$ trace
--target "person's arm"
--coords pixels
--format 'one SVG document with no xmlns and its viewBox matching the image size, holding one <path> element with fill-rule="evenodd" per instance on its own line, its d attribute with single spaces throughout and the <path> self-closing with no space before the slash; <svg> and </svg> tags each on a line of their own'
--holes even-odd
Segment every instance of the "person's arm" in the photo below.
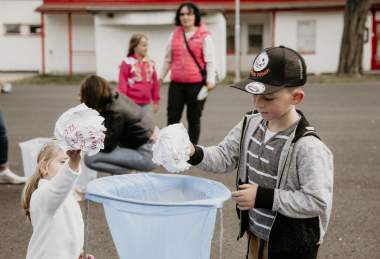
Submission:
<svg viewBox="0 0 380 259">
<path fill-rule="evenodd" d="M 112 114 L 109 112 L 105 111 L 100 114 L 105 119 L 104 124 L 106 128 L 104 143 L 104 147 L 101 151 L 101 152 L 108 153 L 114 150 L 117 146 L 119 142 L 121 132 L 124 127 L 124 123 L 123 125 L 124 120 L 122 119 L 114 119 Z"/>
<path fill-rule="evenodd" d="M 271 209 L 277 211 L 286 216 L 298 218 L 307 218 L 321 216 L 326 210 L 331 210 L 333 187 L 333 156 L 330 150 L 317 138 L 311 136 L 301 138 L 296 144 L 294 156 L 296 160 L 292 161 L 291 168 L 297 170 L 300 187 L 300 189 L 296 190 L 272 189 L 258 188 L 255 207 L 259 207 L 257 203 L 263 208 Z"/>
<path fill-rule="evenodd" d="M 193 165 L 196 165 L 199 169 L 212 172 L 219 173 L 229 172 L 235 169 L 240 155 L 240 141 L 242 126 L 242 120 L 239 124 L 234 127 L 222 141 L 216 146 L 205 147 L 199 146 L 194 146 L 193 152 L 191 152 L 191 156 L 188 162 Z"/>
<path fill-rule="evenodd" d="M 213 89 L 215 87 L 216 83 L 216 76 L 215 55 L 215 47 L 212 39 L 210 35 L 209 35 L 204 39 L 203 46 L 203 55 L 206 63 L 207 77 L 206 81 L 209 91 Z"/>
<path fill-rule="evenodd" d="M 172 32 L 169 37 L 169 41 L 168 41 L 165 53 L 163 67 L 162 65 L 161 72 L 159 79 L 160 83 L 162 83 L 170 69 L 171 64 L 172 60 L 171 61 L 172 49 L 171 47 L 173 34 Z"/>
<path fill-rule="evenodd" d="M 158 81 L 157 74 L 155 67 L 153 65 L 152 83 L 152 101 L 153 99 L 154 112 L 157 112 L 159 107 L 160 95 L 159 91 L 160 85 Z"/>
<path fill-rule="evenodd" d="M 46 208 L 49 214 L 53 215 L 56 211 L 61 205 L 67 197 L 72 190 L 74 184 L 76 180 L 80 174 L 80 168 L 79 163 L 81 158 L 80 153 L 80 149 L 75 151 L 68 151 L 69 158 L 61 168 L 57 174 L 44 186 L 42 186 L 40 196 L 46 202 L 47 206 Z"/>
<path fill-rule="evenodd" d="M 127 64 L 123 61 L 120 66 L 119 73 L 118 87 L 118 91 L 124 95 L 127 95 L 128 89 L 128 88 L 129 68 Z"/>
</svg>

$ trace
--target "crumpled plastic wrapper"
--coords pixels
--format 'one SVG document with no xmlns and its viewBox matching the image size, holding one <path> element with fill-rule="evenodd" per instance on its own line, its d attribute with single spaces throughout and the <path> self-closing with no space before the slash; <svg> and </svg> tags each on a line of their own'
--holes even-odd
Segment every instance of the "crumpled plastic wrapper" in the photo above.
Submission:
<svg viewBox="0 0 380 259">
<path fill-rule="evenodd" d="M 181 123 L 170 125 L 160 130 L 158 140 L 154 144 L 152 148 L 153 152 L 153 162 L 157 164 L 161 165 L 169 172 L 173 173 L 177 173 L 182 172 L 190 168 L 191 164 L 187 163 L 190 157 L 191 148 L 191 144 L 186 128 Z"/>
<path fill-rule="evenodd" d="M 88 154 L 89 156 L 94 155 L 104 148 L 104 142 L 106 129 L 103 124 L 104 118 L 100 116 L 96 110 L 89 108 L 83 103 L 70 109 L 62 114 L 56 122 L 54 133 L 55 137 L 58 141 L 59 145 L 64 151 L 71 150 L 81 150 Z"/>
</svg>

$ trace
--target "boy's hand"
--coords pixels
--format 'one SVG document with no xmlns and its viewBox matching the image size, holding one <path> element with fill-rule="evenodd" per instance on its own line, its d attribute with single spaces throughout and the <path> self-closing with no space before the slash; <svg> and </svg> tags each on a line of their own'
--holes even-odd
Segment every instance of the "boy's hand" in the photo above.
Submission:
<svg viewBox="0 0 380 259">
<path fill-rule="evenodd" d="M 70 168 L 73 170 L 78 172 L 79 170 L 79 166 L 81 158 L 81 150 L 69 150 L 65 153 L 67 154 L 69 158 L 69 162 L 68 163 Z"/>
<path fill-rule="evenodd" d="M 258 185 L 256 184 L 244 184 L 239 186 L 239 191 L 232 192 L 232 198 L 236 201 L 237 205 L 240 210 L 248 210 L 253 208 L 255 204 L 256 197 Z"/>
</svg>

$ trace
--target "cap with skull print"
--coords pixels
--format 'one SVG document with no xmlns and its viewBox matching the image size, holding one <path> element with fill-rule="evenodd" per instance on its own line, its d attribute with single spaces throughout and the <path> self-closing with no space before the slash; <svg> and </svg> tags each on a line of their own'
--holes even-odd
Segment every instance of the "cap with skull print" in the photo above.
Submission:
<svg viewBox="0 0 380 259">
<path fill-rule="evenodd" d="M 295 50 L 282 46 L 264 49 L 259 55 L 255 57 L 248 79 L 241 81 L 230 86 L 255 95 L 263 95 L 273 93 L 283 88 L 288 87 L 303 86 L 306 82 L 307 77 L 306 70 L 306 65 L 304 60 L 299 53 L 298 54 Z"/>
</svg>

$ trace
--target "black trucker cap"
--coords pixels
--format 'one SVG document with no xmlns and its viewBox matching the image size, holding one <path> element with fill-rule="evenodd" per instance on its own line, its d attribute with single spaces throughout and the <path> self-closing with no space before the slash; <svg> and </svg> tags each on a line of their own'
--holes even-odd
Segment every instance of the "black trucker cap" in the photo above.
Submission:
<svg viewBox="0 0 380 259">
<path fill-rule="evenodd" d="M 255 57 L 248 79 L 241 81 L 230 86 L 247 92 L 256 95 L 263 95 L 273 93 L 283 88 L 288 87 L 303 86 L 306 82 L 307 77 L 306 70 L 306 65 L 304 60 L 299 53 L 298 54 L 295 50 L 282 46 L 265 49 Z"/>
</svg>

